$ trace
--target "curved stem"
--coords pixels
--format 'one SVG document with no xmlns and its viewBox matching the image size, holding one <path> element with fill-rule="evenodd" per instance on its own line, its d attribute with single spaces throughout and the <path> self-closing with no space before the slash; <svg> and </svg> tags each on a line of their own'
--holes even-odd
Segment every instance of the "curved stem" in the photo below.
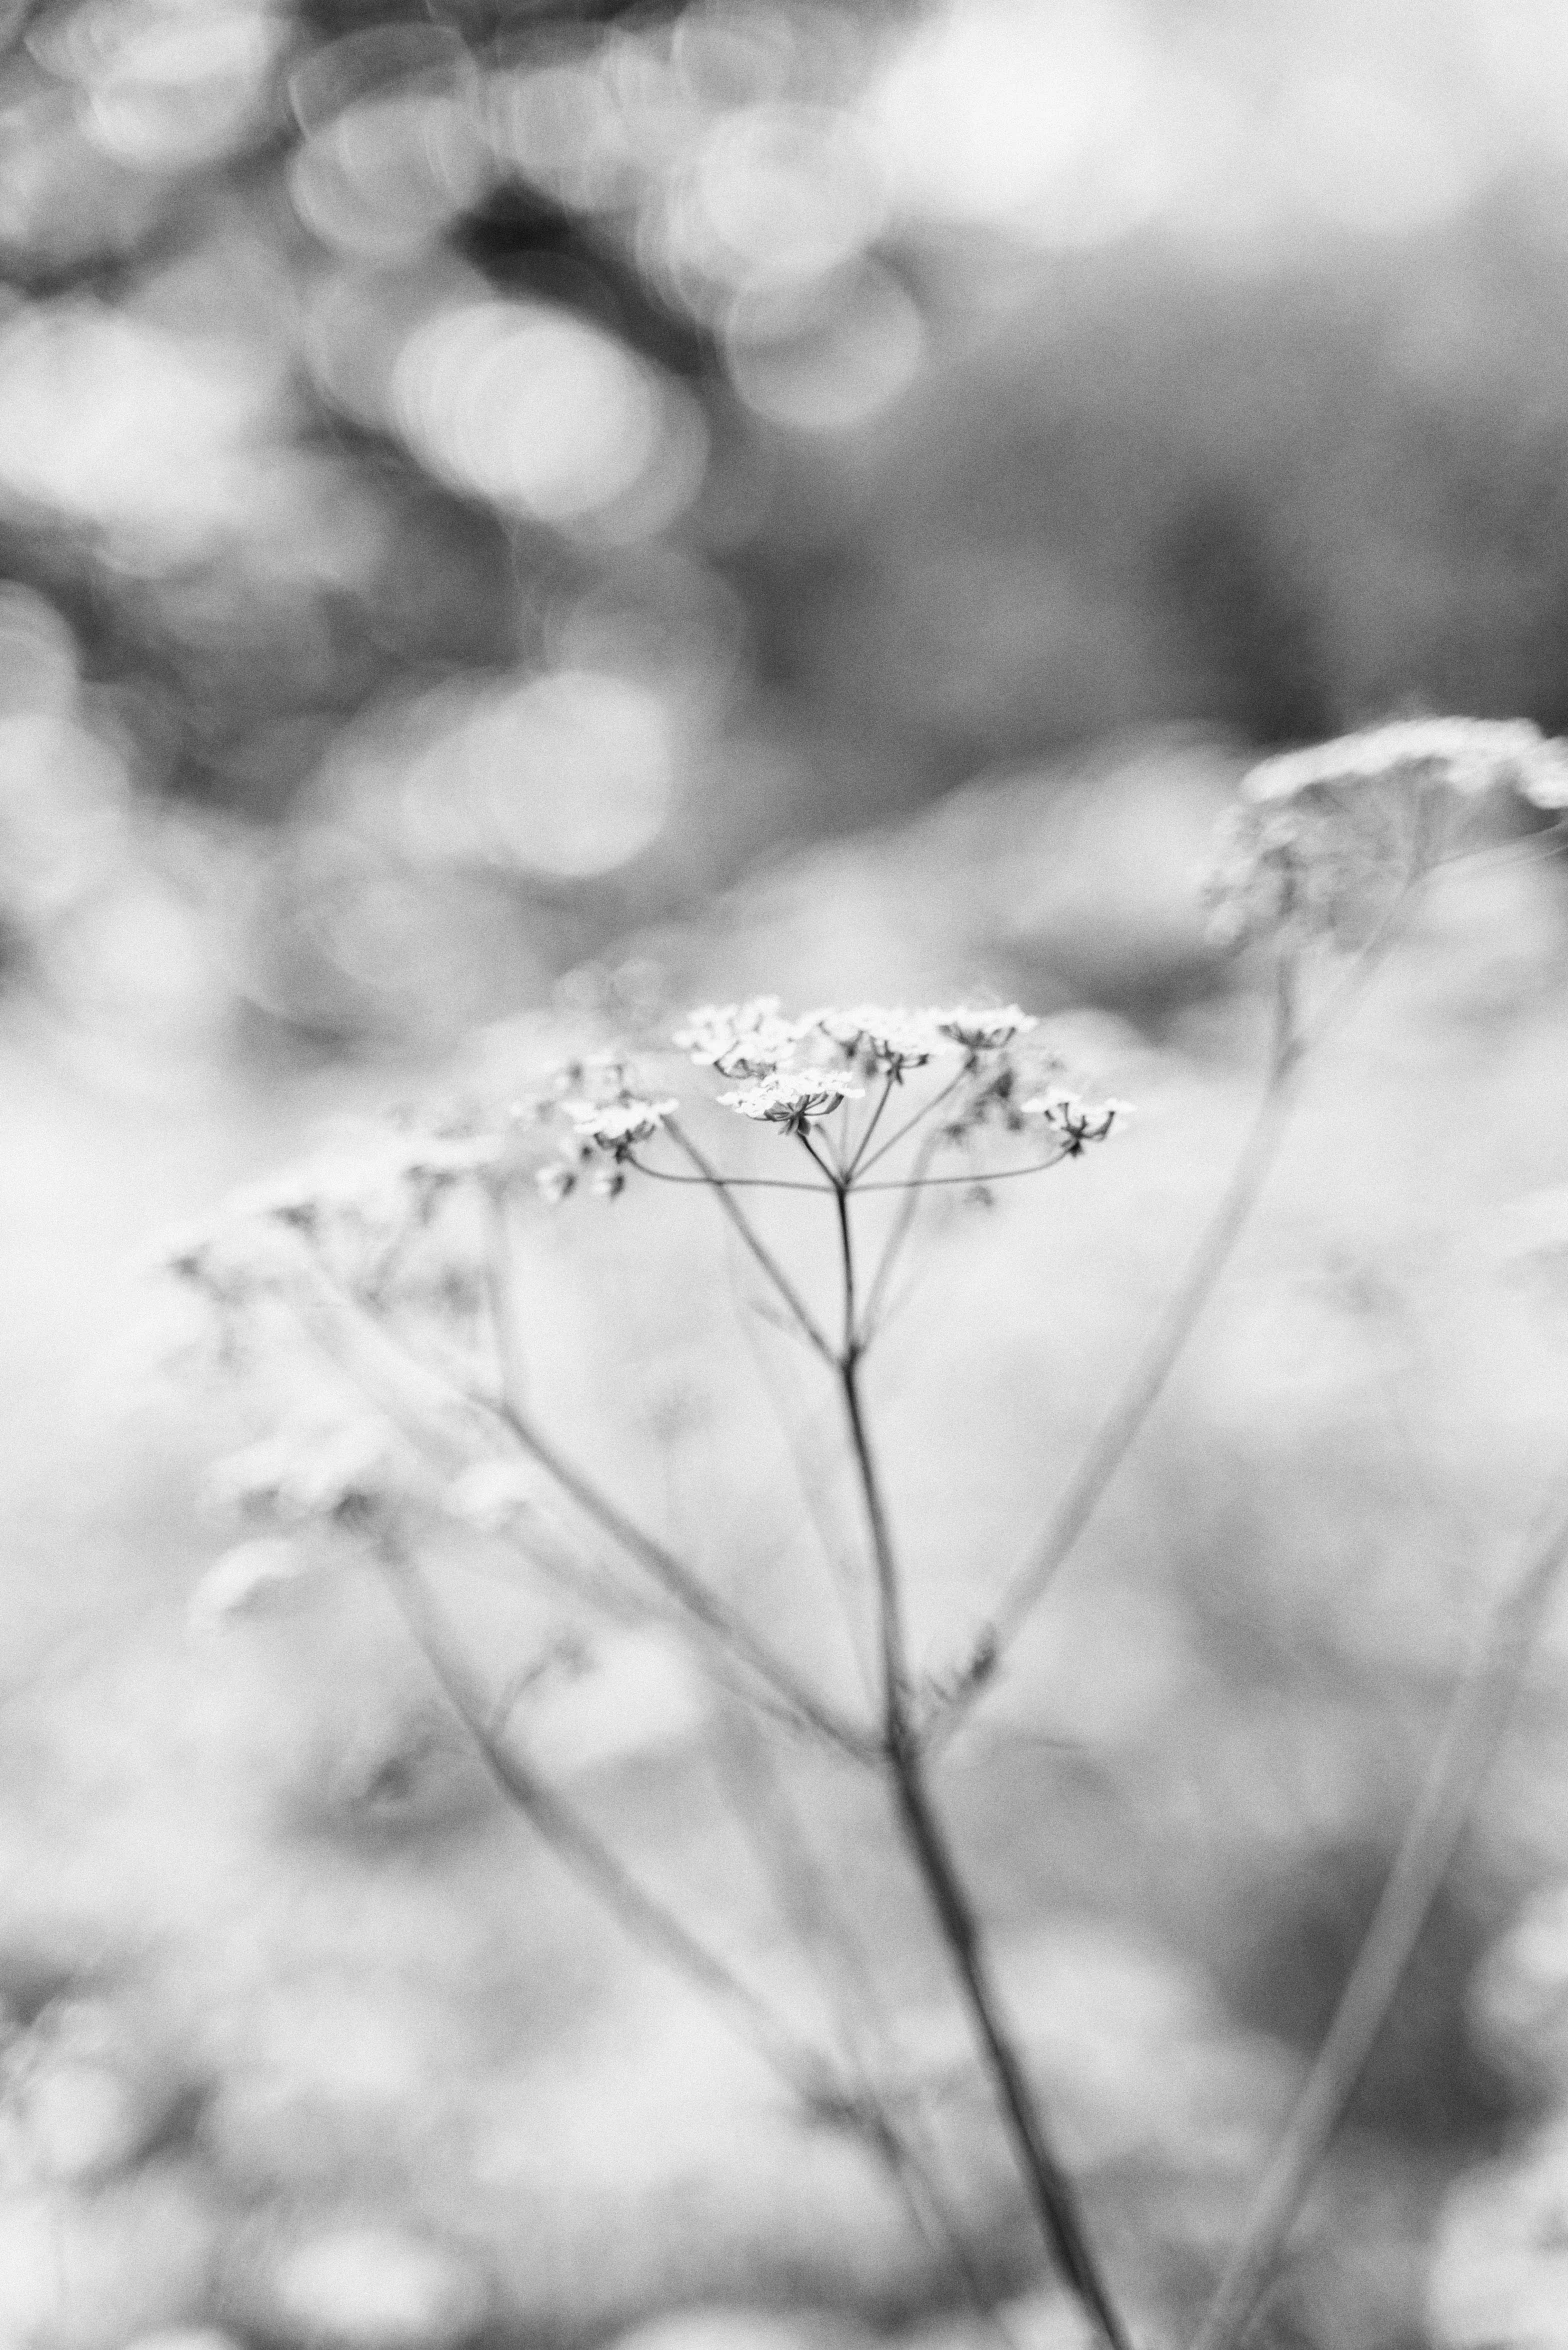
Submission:
<svg viewBox="0 0 1568 2350">
<path fill-rule="evenodd" d="M 1229 2260 L 1192 2350 L 1238 2350 L 1311 2183 L 1364 2068 L 1506 1728 L 1523 1670 L 1568 1556 L 1568 1519 L 1554 1526 L 1494 1606 L 1448 1710 L 1428 1771 L 1369 1928 L 1326 2035 L 1257 2194 L 1240 2243 Z"/>
<path fill-rule="evenodd" d="M 696 1187 L 710 1186 L 721 1181 L 725 1188 L 784 1190 L 820 1196 L 829 1188 L 827 1184 L 775 1178 L 740 1177 L 728 1174 L 721 1178 L 715 1173 L 686 1176 L 655 1168 L 628 1150 L 627 1162 L 639 1173 L 653 1180 L 668 1184 Z"/>
<path fill-rule="evenodd" d="M 1075 1153 L 1063 1147 L 1047 1159 L 1018 1167 L 989 1170 L 975 1170 L 948 1176 L 923 1176 L 872 1183 L 855 1182 L 856 1192 L 867 1192 L 925 1190 L 949 1186 L 983 1187 L 992 1183 L 1050 1170 Z"/>
</svg>

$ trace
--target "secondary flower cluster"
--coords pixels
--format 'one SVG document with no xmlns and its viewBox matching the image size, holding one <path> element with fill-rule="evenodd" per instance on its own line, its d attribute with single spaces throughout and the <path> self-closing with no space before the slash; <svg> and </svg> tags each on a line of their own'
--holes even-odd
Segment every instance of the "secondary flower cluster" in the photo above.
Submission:
<svg viewBox="0 0 1568 2350">
<path fill-rule="evenodd" d="M 1395 721 L 1261 761 L 1243 779 L 1240 804 L 1225 821 L 1217 865 L 1207 885 L 1212 935 L 1228 944 L 1267 934 L 1352 948 L 1365 942 L 1401 895 L 1449 851 L 1468 806 L 1492 791 L 1510 790 L 1535 807 L 1554 811 L 1568 806 L 1568 744 L 1545 738 L 1531 722 L 1450 717 Z"/>
</svg>

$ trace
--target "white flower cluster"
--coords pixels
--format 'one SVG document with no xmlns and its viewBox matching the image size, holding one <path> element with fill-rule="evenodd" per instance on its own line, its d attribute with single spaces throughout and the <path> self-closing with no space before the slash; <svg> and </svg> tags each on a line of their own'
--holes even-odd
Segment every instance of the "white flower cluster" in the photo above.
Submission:
<svg viewBox="0 0 1568 2350">
<path fill-rule="evenodd" d="M 615 1055 L 601 1055 L 568 1064 L 558 1075 L 555 1101 L 544 1110 L 565 1119 L 568 1130 L 555 1155 L 536 1171 L 534 1180 L 540 1193 L 553 1206 L 568 1197 L 587 1176 L 600 1195 L 614 1198 L 625 1187 L 625 1169 L 637 1147 L 652 1140 L 679 1105 L 674 1098 L 656 1100 L 641 1093 L 631 1082 L 627 1064 Z"/>
<path fill-rule="evenodd" d="M 722 1107 L 797 1134 L 865 1090 L 863 1081 L 879 1077 L 896 1082 L 945 1055 L 961 1054 L 973 1067 L 1000 1053 L 1037 1024 L 1016 1005 L 911 1009 L 865 1004 L 842 1009 L 826 1007 L 792 1019 L 781 1014 L 778 997 L 768 996 L 728 1005 L 707 1005 L 695 1010 L 673 1040 L 696 1064 L 748 1082 L 718 1097 Z"/>
<path fill-rule="evenodd" d="M 1218 858 L 1204 885 L 1211 938 L 1223 946 L 1266 935 L 1284 936 L 1299 944 L 1319 938 L 1352 949 L 1370 936 L 1402 887 L 1415 879 L 1422 868 L 1416 842 L 1391 808 L 1370 798 L 1354 806 L 1306 793 L 1286 804 L 1238 805 L 1221 822 Z"/>
<path fill-rule="evenodd" d="M 1532 722 L 1449 717 L 1395 721 L 1259 762 L 1243 779 L 1240 804 L 1226 821 L 1218 863 L 1206 886 L 1213 935 L 1225 944 L 1268 933 L 1350 947 L 1364 943 L 1403 891 L 1449 852 L 1463 811 L 1490 791 L 1508 789 L 1543 810 L 1568 807 L 1568 744 L 1545 738 Z"/>
<path fill-rule="evenodd" d="M 729 1078 L 762 1078 L 792 1058 L 798 1044 L 812 1031 L 812 1019 L 787 1020 L 779 1014 L 779 998 L 770 995 L 731 1005 L 698 1007 L 689 1015 L 686 1025 L 675 1033 L 673 1041 L 698 1066 L 713 1068 L 721 1076 Z"/>
<path fill-rule="evenodd" d="M 1087 1144 L 1107 1139 L 1116 1124 L 1131 1116 L 1131 1104 L 1113 1097 L 1096 1103 L 1086 1102 L 1081 1096 L 1064 1088 L 1054 1087 L 1041 1096 L 1022 1101 L 1017 1112 L 1022 1121 L 1036 1123 L 1058 1139 L 1064 1156 L 1079 1156 Z"/>
<path fill-rule="evenodd" d="M 1062 1083 L 1063 1065 L 1053 1054 L 1034 1054 L 1028 1061 L 1002 1051 L 970 1071 L 969 1080 L 942 1117 L 942 1139 L 952 1146 L 963 1146 L 979 1133 L 991 1130 L 1014 1136 L 1043 1133 L 1056 1139 L 1063 1155 L 1078 1156 L 1088 1143 L 1106 1139 L 1116 1125 L 1131 1115 L 1131 1105 L 1114 1097 L 1092 1102 Z"/>
<path fill-rule="evenodd" d="M 847 1099 L 862 1095 L 864 1089 L 844 1074 L 825 1069 L 792 1069 L 776 1068 L 746 1086 L 719 1095 L 719 1104 L 757 1122 L 776 1123 L 789 1133 L 806 1136 L 813 1120 L 827 1117 Z"/>
</svg>

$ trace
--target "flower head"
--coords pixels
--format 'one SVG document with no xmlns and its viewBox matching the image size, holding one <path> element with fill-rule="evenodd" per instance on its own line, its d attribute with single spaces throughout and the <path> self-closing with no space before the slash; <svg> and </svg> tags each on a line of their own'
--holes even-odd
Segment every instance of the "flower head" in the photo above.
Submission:
<svg viewBox="0 0 1568 2350">
<path fill-rule="evenodd" d="M 1114 1097 L 1091 1104 L 1072 1091 L 1055 1086 L 1042 1095 L 1022 1102 L 1018 1107 L 1021 1119 L 1039 1122 L 1061 1142 L 1064 1156 L 1079 1156 L 1087 1144 L 1105 1140 L 1117 1124 L 1131 1115 L 1131 1105 Z"/>
<path fill-rule="evenodd" d="M 1228 821 L 1219 862 L 1207 885 L 1212 934 L 1228 944 L 1270 929 L 1351 948 L 1364 942 L 1402 893 L 1452 851 L 1463 809 L 1494 788 L 1511 788 L 1538 807 L 1568 806 L 1568 744 L 1546 739 L 1531 721 L 1445 717 L 1394 721 L 1261 761 L 1243 778 L 1241 805 Z"/>
<path fill-rule="evenodd" d="M 845 1075 L 825 1069 L 778 1070 L 752 1084 L 718 1096 L 721 1105 L 755 1121 L 779 1124 L 786 1133 L 805 1136 L 813 1120 L 828 1116 L 846 1099 L 859 1096 L 864 1090 Z"/>
<path fill-rule="evenodd" d="M 834 1047 L 848 1065 L 870 1076 L 885 1075 L 899 1081 L 907 1071 L 926 1065 L 944 1044 L 930 1013 L 863 1004 L 846 1010 L 826 1009 L 818 1012 L 804 1025 Z"/>
<path fill-rule="evenodd" d="M 980 1007 L 962 1006 L 933 1012 L 929 1016 L 941 1036 L 951 1040 L 972 1055 L 1001 1051 L 1038 1026 L 1035 1018 L 1022 1012 L 1017 1004 L 1002 1007 Z"/>
<path fill-rule="evenodd" d="M 571 1118 L 575 1136 L 620 1164 L 638 1144 L 654 1138 L 665 1120 L 679 1105 L 673 1097 L 657 1102 L 630 1094 L 609 1103 L 571 1102 L 563 1105 Z"/>
<path fill-rule="evenodd" d="M 733 1078 L 762 1078 L 786 1063 L 813 1023 L 809 1020 L 789 1020 L 780 1016 L 778 996 L 765 996 L 730 1005 L 698 1007 L 689 1014 L 686 1025 L 675 1033 L 673 1041 L 699 1066 L 712 1067 L 721 1076 Z"/>
<path fill-rule="evenodd" d="M 1274 932 L 1303 943 L 1321 939 L 1349 949 L 1367 940 L 1400 895 L 1432 861 L 1427 831 L 1416 812 L 1377 788 L 1353 799 L 1331 789 L 1303 787 L 1296 797 L 1240 803 L 1221 822 L 1217 860 L 1203 883 L 1211 938 L 1225 946 Z"/>
</svg>

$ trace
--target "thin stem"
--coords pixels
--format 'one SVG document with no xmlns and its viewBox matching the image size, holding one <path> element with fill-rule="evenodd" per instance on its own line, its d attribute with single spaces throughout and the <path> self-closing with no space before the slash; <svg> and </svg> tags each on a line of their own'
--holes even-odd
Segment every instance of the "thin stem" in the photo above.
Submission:
<svg viewBox="0 0 1568 2350">
<path fill-rule="evenodd" d="M 616 1855 L 547 1781 L 529 1767 L 503 1735 L 504 1726 L 415 1565 L 386 1537 L 377 1553 L 387 1588 L 433 1672 L 505 1797 L 526 1817 L 542 1839 L 615 1915 L 632 1938 L 714 2001 L 787 2086 L 810 2105 L 844 2102 L 823 2059 L 741 1978 L 628 1873 Z"/>
<path fill-rule="evenodd" d="M 1073 1153 L 1064 1148 L 1045 1160 L 1018 1167 L 968 1172 L 947 1176 L 925 1176 L 873 1183 L 855 1182 L 856 1192 L 867 1192 L 924 1190 L 950 1186 L 986 1186 L 994 1182 L 1025 1176 L 1054 1168 Z"/>
<path fill-rule="evenodd" d="M 783 1190 L 820 1195 L 828 1188 L 827 1184 L 776 1178 L 743 1177 L 727 1174 L 720 1178 L 716 1172 L 700 1175 L 682 1175 L 654 1168 L 629 1151 L 626 1162 L 644 1176 L 668 1184 L 696 1187 L 710 1186 L 719 1181 L 728 1189 L 738 1188 Z"/>
<path fill-rule="evenodd" d="M 884 1078 L 883 1089 L 856 1147 L 844 1166 L 845 1182 L 852 1182 L 870 1144 L 877 1127 L 887 1107 L 898 1080 L 890 1071 Z"/>
<path fill-rule="evenodd" d="M 915 1743 L 905 1742 L 892 1761 L 900 1817 L 946 1943 L 962 1983 L 1018 2155 L 1032 2191 L 1035 2211 L 1062 2273 L 1111 2350 L 1132 2350 L 1129 2338 L 1092 2255 L 1073 2185 L 1052 2151 L 1038 2103 L 988 1969 L 978 1921 L 965 1892 L 925 1783 L 923 1763 Z"/>
<path fill-rule="evenodd" d="M 970 1073 L 970 1066 L 967 1062 L 956 1074 L 889 1135 L 884 1138 L 878 1149 L 860 1164 L 856 1174 L 862 1174 L 891 1153 L 923 1119 L 929 1116 L 958 1089 Z"/>
<path fill-rule="evenodd" d="M 673 1119 L 665 1119 L 665 1130 L 698 1170 L 751 1255 L 765 1273 L 807 1339 L 824 1360 L 834 1361 L 834 1350 L 788 1278 L 732 1196 L 729 1185 Z"/>
<path fill-rule="evenodd" d="M 981 1930 L 927 1789 L 919 1740 L 910 1715 L 900 1582 L 887 1513 L 860 1394 L 858 1353 L 848 1344 L 839 1367 L 849 1435 L 864 1499 L 876 1577 L 883 1681 L 884 1759 L 905 1839 L 966 2000 L 1038 2222 L 1062 2274 L 1111 2350 L 1130 2350 L 1130 2343 L 1093 2256 L 1070 2180 L 1053 2153 L 1039 2106 L 989 1974 Z M 847 1290 L 854 1266 L 847 1215 L 842 1222 Z"/>
<path fill-rule="evenodd" d="M 1568 1555 L 1568 1519 L 1562 1519 L 1543 1538 L 1488 1614 L 1467 1669 L 1454 1692 L 1428 1770 L 1380 1899 L 1328 2030 L 1259 2189 L 1243 2233 L 1195 2338 L 1192 2350 L 1238 2350 L 1310 2185 L 1368 2059 L 1506 1729 L 1525 1666 Z"/>
<path fill-rule="evenodd" d="M 795 1136 L 814 1164 L 821 1170 L 829 1186 L 836 1191 L 841 1187 L 845 1179 L 842 1165 L 831 1163 L 818 1151 L 805 1131 L 797 1131 Z M 831 1148 L 824 1129 L 819 1126 L 826 1147 Z"/>
<path fill-rule="evenodd" d="M 938 1145 L 939 1137 L 934 1134 L 927 1137 L 917 1155 L 914 1173 L 901 1202 L 872 1281 L 861 1321 L 862 1351 L 869 1345 L 877 1330 L 882 1302 L 918 1211 L 920 1191 L 923 1187 L 925 1168 Z"/>
<path fill-rule="evenodd" d="M 912 2140 L 909 2115 L 900 2129 L 877 2085 L 877 2070 L 889 2071 L 888 2033 L 867 1964 L 851 1922 L 840 1914 L 829 1877 L 809 1843 L 751 1717 L 732 1706 L 722 1716 L 730 1752 L 722 1776 L 723 1791 L 778 1890 L 781 1906 L 796 1936 L 816 1960 L 836 2009 L 843 2048 L 881 2151 L 916 2232 L 933 2252 L 946 2255 L 958 2284 L 982 2320 L 992 2324 L 1009 2350 L 1014 2349 L 928 2163 Z"/>
<path fill-rule="evenodd" d="M 1303 1054 L 1295 1013 L 1293 979 L 1282 956 L 1276 990 L 1268 1077 L 1263 1097 L 1223 1195 L 1125 1388 L 1096 1432 L 1033 1551 L 1006 1586 L 990 1616 L 974 1636 L 933 1727 L 933 1734 L 950 1738 L 994 1674 L 1006 1650 L 1071 1553 L 1168 1380 L 1245 1227 L 1279 1149 L 1293 1106 Z"/>
<path fill-rule="evenodd" d="M 868 1521 L 877 1591 L 885 1750 L 889 1752 L 906 1727 L 907 1672 L 900 1583 L 890 1528 L 863 1408 L 857 1356 L 848 1352 L 840 1367 L 840 1380 L 851 1446 Z"/>
<path fill-rule="evenodd" d="M 856 1273 L 850 1218 L 848 1182 L 839 1185 L 835 1195 L 835 1202 L 840 1238 L 843 1291 L 843 1335 L 840 1360 L 847 1366 L 860 1352 L 857 1331 Z"/>
</svg>

